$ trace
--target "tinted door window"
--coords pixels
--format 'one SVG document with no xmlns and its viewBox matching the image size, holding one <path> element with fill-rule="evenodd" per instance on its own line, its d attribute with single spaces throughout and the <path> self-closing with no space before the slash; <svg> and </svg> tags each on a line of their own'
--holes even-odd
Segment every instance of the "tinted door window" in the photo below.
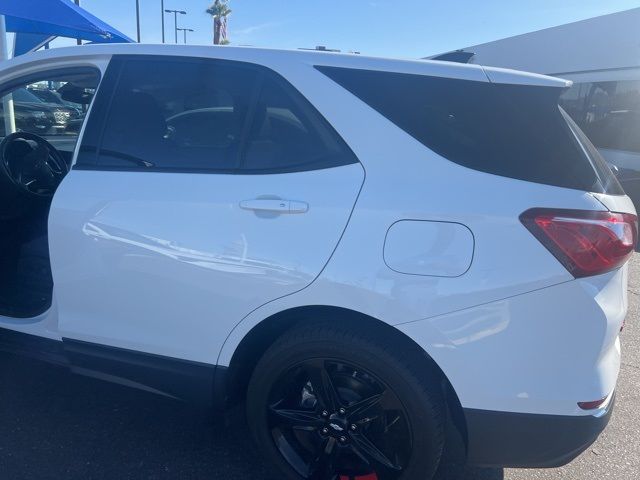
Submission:
<svg viewBox="0 0 640 480">
<path fill-rule="evenodd" d="M 163 171 L 217 171 L 234 169 L 238 165 L 243 133 L 246 125 L 249 107 L 256 88 L 258 76 L 255 70 L 232 62 L 159 58 L 155 59 L 142 58 L 125 61 L 108 113 L 100 146 L 98 162 L 101 168 L 129 169 L 155 169 Z"/>
<path fill-rule="evenodd" d="M 615 82 L 577 83 L 561 97 L 562 105 L 595 145 L 599 148 L 619 150 L 640 153 L 640 81 L 620 81 Z"/>
<path fill-rule="evenodd" d="M 266 75 L 253 114 L 253 121 L 245 152 L 243 166 L 246 171 L 268 172 L 310 170 L 354 163 L 357 159 L 340 138 L 319 114 L 292 86 L 272 75 Z"/>
<path fill-rule="evenodd" d="M 92 109 L 93 114 L 85 132 L 76 167 L 81 169 L 146 170 L 165 172 L 274 173 L 311 170 L 355 163 L 357 158 L 327 122 L 297 90 L 276 73 L 264 67 L 236 61 L 171 57 L 142 57 L 120 56 L 114 58 L 105 76 L 102 89 Z"/>
<path fill-rule="evenodd" d="M 504 85 L 420 75 L 326 67 L 316 67 L 351 92 L 430 149 L 447 159 L 466 167 L 498 175 L 556 186 L 596 192 L 621 193 L 621 188 L 595 149 L 587 148 L 588 139 L 577 135 L 558 106 L 558 99 L 563 89 L 520 85 Z"/>
</svg>

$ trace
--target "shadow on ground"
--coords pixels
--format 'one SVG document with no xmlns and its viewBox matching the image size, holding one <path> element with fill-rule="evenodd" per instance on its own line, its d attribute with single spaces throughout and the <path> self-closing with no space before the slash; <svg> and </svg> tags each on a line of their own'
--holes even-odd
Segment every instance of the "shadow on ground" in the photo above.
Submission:
<svg viewBox="0 0 640 480">
<path fill-rule="evenodd" d="M 62 369 L 7 355 L 0 355 L 0 478 L 43 479 L 178 479 L 201 480 L 210 479 L 275 480 L 279 478 L 264 465 L 252 444 L 240 408 L 221 419 L 209 412 L 169 399 L 87 378 L 75 376 Z M 442 467 L 436 478 L 443 480 L 503 480 L 503 471 L 470 469 L 450 465 Z"/>
</svg>

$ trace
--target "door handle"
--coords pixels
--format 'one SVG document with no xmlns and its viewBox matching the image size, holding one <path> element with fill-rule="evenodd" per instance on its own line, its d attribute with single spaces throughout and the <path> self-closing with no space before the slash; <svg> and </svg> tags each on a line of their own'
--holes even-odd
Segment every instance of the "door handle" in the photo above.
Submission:
<svg viewBox="0 0 640 480">
<path fill-rule="evenodd" d="M 309 207 L 306 202 L 277 199 L 255 199 L 251 200 L 245 200 L 240 202 L 240 207 L 243 209 L 264 212 L 269 212 L 283 214 L 288 214 L 303 213 L 307 212 Z"/>
</svg>

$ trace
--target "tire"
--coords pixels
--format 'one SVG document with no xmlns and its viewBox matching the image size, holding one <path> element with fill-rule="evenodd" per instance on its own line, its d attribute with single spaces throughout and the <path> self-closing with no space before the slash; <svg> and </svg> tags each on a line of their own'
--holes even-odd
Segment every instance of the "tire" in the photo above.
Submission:
<svg viewBox="0 0 640 480">
<path fill-rule="evenodd" d="M 247 396 L 247 418 L 255 440 L 265 456 L 289 479 L 340 480 L 431 480 L 437 469 L 443 452 L 445 408 L 437 374 L 431 371 L 424 357 L 402 344 L 393 346 L 365 333 L 324 324 L 297 328 L 286 333 L 271 346 L 257 364 L 250 381 Z"/>
</svg>

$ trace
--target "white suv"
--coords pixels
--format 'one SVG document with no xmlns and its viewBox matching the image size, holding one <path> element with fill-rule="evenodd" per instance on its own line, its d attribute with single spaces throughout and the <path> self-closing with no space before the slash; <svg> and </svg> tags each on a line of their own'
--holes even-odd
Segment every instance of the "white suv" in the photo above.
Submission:
<svg viewBox="0 0 640 480">
<path fill-rule="evenodd" d="M 111 45 L 51 50 L 5 62 L 0 69 L 4 138 L 0 146 L 0 342 L 5 349 L 33 355 L 82 373 L 176 397 L 224 406 L 245 399 L 250 426 L 265 455 L 290 479 L 430 479 L 445 451 L 479 465 L 546 467 L 567 463 L 593 442 L 609 420 L 620 363 L 619 333 L 626 313 L 627 262 L 637 238 L 635 209 L 593 147 L 557 103 L 568 81 L 481 66 L 422 61 L 401 61 L 316 52 L 179 46 Z M 27 87 L 50 90 L 81 114 L 75 126 L 46 136 L 37 127 L 45 107 L 12 104 L 11 92 Z M 23 130 L 12 134 L 17 115 Z"/>
</svg>

